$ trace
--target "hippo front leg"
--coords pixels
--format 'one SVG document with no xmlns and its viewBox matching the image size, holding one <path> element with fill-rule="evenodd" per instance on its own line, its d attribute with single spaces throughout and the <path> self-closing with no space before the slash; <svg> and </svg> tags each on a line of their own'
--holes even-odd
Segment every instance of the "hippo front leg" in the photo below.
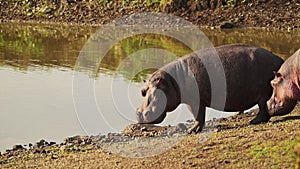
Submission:
<svg viewBox="0 0 300 169">
<path fill-rule="evenodd" d="M 188 134 L 195 133 L 201 132 L 204 126 L 205 122 L 205 106 L 200 106 L 198 110 L 194 106 L 194 108 L 189 105 L 187 105 L 188 108 L 192 113 L 195 119 L 194 125 L 188 130 Z"/>
<path fill-rule="evenodd" d="M 265 123 L 269 121 L 271 117 L 268 112 L 267 107 L 266 100 L 261 100 L 258 104 L 259 108 L 259 112 L 256 116 L 255 118 L 250 121 L 250 124 L 256 124 Z"/>
</svg>

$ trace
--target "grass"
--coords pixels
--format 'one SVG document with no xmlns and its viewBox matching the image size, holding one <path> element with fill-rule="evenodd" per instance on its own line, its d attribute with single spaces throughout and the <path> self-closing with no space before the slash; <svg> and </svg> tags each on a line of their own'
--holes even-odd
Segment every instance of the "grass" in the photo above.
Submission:
<svg viewBox="0 0 300 169">
<path fill-rule="evenodd" d="M 252 158 L 251 162 L 254 163 L 263 163 L 267 160 L 269 160 L 273 162 L 272 166 L 270 167 L 275 168 L 281 168 L 281 163 L 282 165 L 283 161 L 293 163 L 296 161 L 296 156 L 294 152 L 293 153 L 294 148 L 298 142 L 296 138 L 291 140 L 286 140 L 278 142 L 270 141 L 263 142 L 261 143 L 257 143 L 252 146 L 250 151 L 245 155 L 249 156 L 246 158 Z"/>
</svg>

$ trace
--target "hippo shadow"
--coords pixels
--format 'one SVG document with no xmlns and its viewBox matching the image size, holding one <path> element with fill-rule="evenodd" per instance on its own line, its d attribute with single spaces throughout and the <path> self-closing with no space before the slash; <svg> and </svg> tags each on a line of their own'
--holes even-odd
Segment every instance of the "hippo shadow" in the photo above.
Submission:
<svg viewBox="0 0 300 169">
<path fill-rule="evenodd" d="M 292 120 L 299 120 L 300 119 L 300 115 L 295 115 L 297 116 L 289 116 L 283 117 L 279 119 L 274 120 L 272 123 L 276 123 L 274 124 L 281 122 Z"/>
</svg>

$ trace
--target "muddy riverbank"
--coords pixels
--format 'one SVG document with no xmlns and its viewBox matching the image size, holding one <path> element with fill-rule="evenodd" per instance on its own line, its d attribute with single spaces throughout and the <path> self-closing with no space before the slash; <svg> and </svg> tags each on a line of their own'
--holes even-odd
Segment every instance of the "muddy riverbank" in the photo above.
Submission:
<svg viewBox="0 0 300 169">
<path fill-rule="evenodd" d="M 34 144 L 30 144 L 26 146 L 16 144 L 13 148 L 1 153 L 0 160 L 1 168 L 9 168 L 17 166 L 21 168 L 29 167 L 38 168 L 48 167 L 61 168 L 72 168 L 76 167 L 91 168 L 172 168 L 198 168 L 204 166 L 208 168 L 294 168 L 299 159 L 296 154 L 300 151 L 296 146 L 299 139 L 299 106 L 297 106 L 293 112 L 287 116 L 277 117 L 273 117 L 269 123 L 257 125 L 249 125 L 249 121 L 256 115 L 257 109 L 244 114 L 234 116 L 211 121 L 207 122 L 207 126 L 214 126 L 210 133 L 209 137 L 203 138 L 207 132 L 199 134 L 188 135 L 184 134 L 191 122 L 183 123 L 176 126 L 171 126 L 157 127 L 149 125 L 142 126 L 138 125 L 130 125 L 124 130 L 122 134 L 115 133 L 111 133 L 107 135 L 87 136 L 76 136 L 68 138 L 62 143 L 49 142 L 42 140 Z M 150 154 L 139 154 L 137 153 L 146 152 L 150 153 L 157 147 L 149 145 L 145 147 L 145 140 L 150 138 L 159 140 L 159 146 L 165 147 L 169 145 L 171 138 L 180 139 L 177 143 L 160 154 L 154 154 L 147 157 Z M 133 147 L 138 147 L 138 151 L 128 151 Z M 134 145 L 129 143 L 134 141 Z"/>
<path fill-rule="evenodd" d="M 0 2 L 0 22 L 23 22 L 46 23 L 63 23 L 72 24 L 99 25 L 111 22 L 112 20 L 135 13 L 148 12 L 157 12 L 166 13 L 182 17 L 196 25 L 203 27 L 225 27 L 229 28 L 236 27 L 251 27 L 284 29 L 288 30 L 300 28 L 300 2 L 297 0 L 247 0 L 242 1 L 226 0 L 203 0 L 199 1 L 191 0 L 174 0 L 164 1 L 142 0 L 128 1 L 122 0 L 114 1 L 108 0 L 104 1 L 58 0 L 34 1 L 19 0 L 15 1 L 4 1 Z"/>
</svg>

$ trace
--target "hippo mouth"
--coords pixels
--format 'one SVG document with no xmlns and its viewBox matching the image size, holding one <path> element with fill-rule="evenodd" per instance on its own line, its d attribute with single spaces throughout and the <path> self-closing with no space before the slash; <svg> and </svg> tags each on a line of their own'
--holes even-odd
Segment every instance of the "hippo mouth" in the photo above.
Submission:
<svg viewBox="0 0 300 169">
<path fill-rule="evenodd" d="M 160 123 L 164 120 L 166 116 L 166 112 L 163 112 L 160 116 L 155 118 L 151 117 L 151 115 L 148 115 L 151 113 L 146 113 L 138 112 L 137 115 L 137 122 L 140 124 L 156 124 Z"/>
<path fill-rule="evenodd" d="M 281 108 L 284 106 L 284 102 L 280 100 L 280 99 L 275 96 L 270 100 L 271 104 L 270 102 L 270 107 L 268 108 L 272 109 Z"/>
<path fill-rule="evenodd" d="M 285 115 L 291 112 L 294 108 L 297 102 L 296 100 L 287 100 L 283 101 L 277 97 L 275 96 L 273 96 L 268 102 L 267 100 L 267 104 L 269 115 L 274 116 L 281 115 Z"/>
</svg>

